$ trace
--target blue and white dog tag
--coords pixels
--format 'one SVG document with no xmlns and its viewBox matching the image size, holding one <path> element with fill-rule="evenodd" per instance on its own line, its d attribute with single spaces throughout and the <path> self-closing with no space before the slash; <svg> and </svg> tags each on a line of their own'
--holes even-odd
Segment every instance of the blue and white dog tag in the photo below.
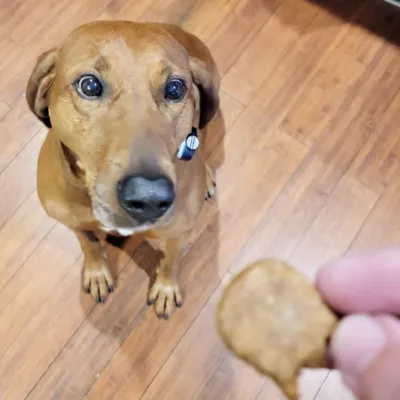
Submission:
<svg viewBox="0 0 400 400">
<path fill-rule="evenodd" d="M 190 133 L 181 144 L 178 150 L 177 157 L 182 160 L 185 161 L 190 161 L 193 157 L 200 144 L 199 139 L 197 135 L 197 129 L 193 127 L 191 132 Z"/>
</svg>

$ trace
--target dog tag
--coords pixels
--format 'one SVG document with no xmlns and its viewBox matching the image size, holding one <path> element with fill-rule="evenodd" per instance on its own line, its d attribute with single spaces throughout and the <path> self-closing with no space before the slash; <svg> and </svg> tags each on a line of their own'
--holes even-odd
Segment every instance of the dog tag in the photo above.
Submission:
<svg viewBox="0 0 400 400">
<path fill-rule="evenodd" d="M 182 160 L 186 161 L 190 161 L 193 157 L 196 151 L 200 144 L 197 134 L 197 132 L 196 128 L 193 128 L 191 132 L 185 139 L 181 144 L 178 150 L 177 157 Z"/>
</svg>

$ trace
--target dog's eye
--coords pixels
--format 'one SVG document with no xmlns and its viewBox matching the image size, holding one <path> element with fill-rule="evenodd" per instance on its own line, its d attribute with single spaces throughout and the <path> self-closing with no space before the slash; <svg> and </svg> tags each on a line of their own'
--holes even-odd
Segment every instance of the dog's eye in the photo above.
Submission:
<svg viewBox="0 0 400 400">
<path fill-rule="evenodd" d="M 86 98 L 92 98 L 99 97 L 102 95 L 103 91 L 103 87 L 99 79 L 92 75 L 88 75 L 80 78 L 77 82 L 77 89 L 80 95 Z"/>
<path fill-rule="evenodd" d="M 182 100 L 186 93 L 186 86 L 183 80 L 175 78 L 168 81 L 165 87 L 165 93 L 164 95 L 165 99 L 171 102 L 178 102 Z"/>
</svg>

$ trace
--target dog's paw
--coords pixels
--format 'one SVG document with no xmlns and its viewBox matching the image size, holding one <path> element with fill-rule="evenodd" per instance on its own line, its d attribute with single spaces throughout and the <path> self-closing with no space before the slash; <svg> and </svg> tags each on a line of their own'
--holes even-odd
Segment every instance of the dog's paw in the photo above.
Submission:
<svg viewBox="0 0 400 400">
<path fill-rule="evenodd" d="M 114 281 L 110 270 L 105 263 L 100 266 L 93 267 L 85 266 L 83 270 L 83 289 L 86 293 L 90 293 L 91 295 L 97 303 L 104 303 L 109 293 L 114 290 Z"/>
<path fill-rule="evenodd" d="M 170 281 L 166 281 L 157 279 L 151 288 L 149 292 L 148 299 L 148 305 L 154 304 L 155 311 L 158 317 L 163 318 L 167 320 L 172 314 L 175 305 L 178 308 L 182 307 L 183 302 L 181 293 L 177 283 Z"/>
<path fill-rule="evenodd" d="M 206 186 L 205 195 L 205 199 L 208 200 L 215 196 L 216 192 L 216 182 L 215 175 L 212 169 L 207 165 L 206 166 L 207 173 Z"/>
</svg>

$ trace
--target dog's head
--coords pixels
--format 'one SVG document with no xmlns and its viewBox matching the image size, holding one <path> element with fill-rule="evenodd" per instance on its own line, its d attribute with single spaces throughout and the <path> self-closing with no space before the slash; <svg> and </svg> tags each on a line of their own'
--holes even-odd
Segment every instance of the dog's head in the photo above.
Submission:
<svg viewBox="0 0 400 400">
<path fill-rule="evenodd" d="M 27 100 L 30 108 L 35 114 L 58 138 L 74 173 L 82 178 L 90 195 L 95 216 L 106 227 L 148 227 L 167 216 L 177 199 L 179 182 L 177 164 L 184 162 L 177 159 L 177 149 L 194 127 L 203 129 L 214 116 L 219 106 L 219 76 L 214 62 L 208 50 L 200 40 L 175 26 L 160 24 L 137 23 L 120 21 L 102 21 L 84 25 L 73 32 L 60 47 L 52 49 L 40 56 L 30 78 L 27 88 Z"/>
</svg>

